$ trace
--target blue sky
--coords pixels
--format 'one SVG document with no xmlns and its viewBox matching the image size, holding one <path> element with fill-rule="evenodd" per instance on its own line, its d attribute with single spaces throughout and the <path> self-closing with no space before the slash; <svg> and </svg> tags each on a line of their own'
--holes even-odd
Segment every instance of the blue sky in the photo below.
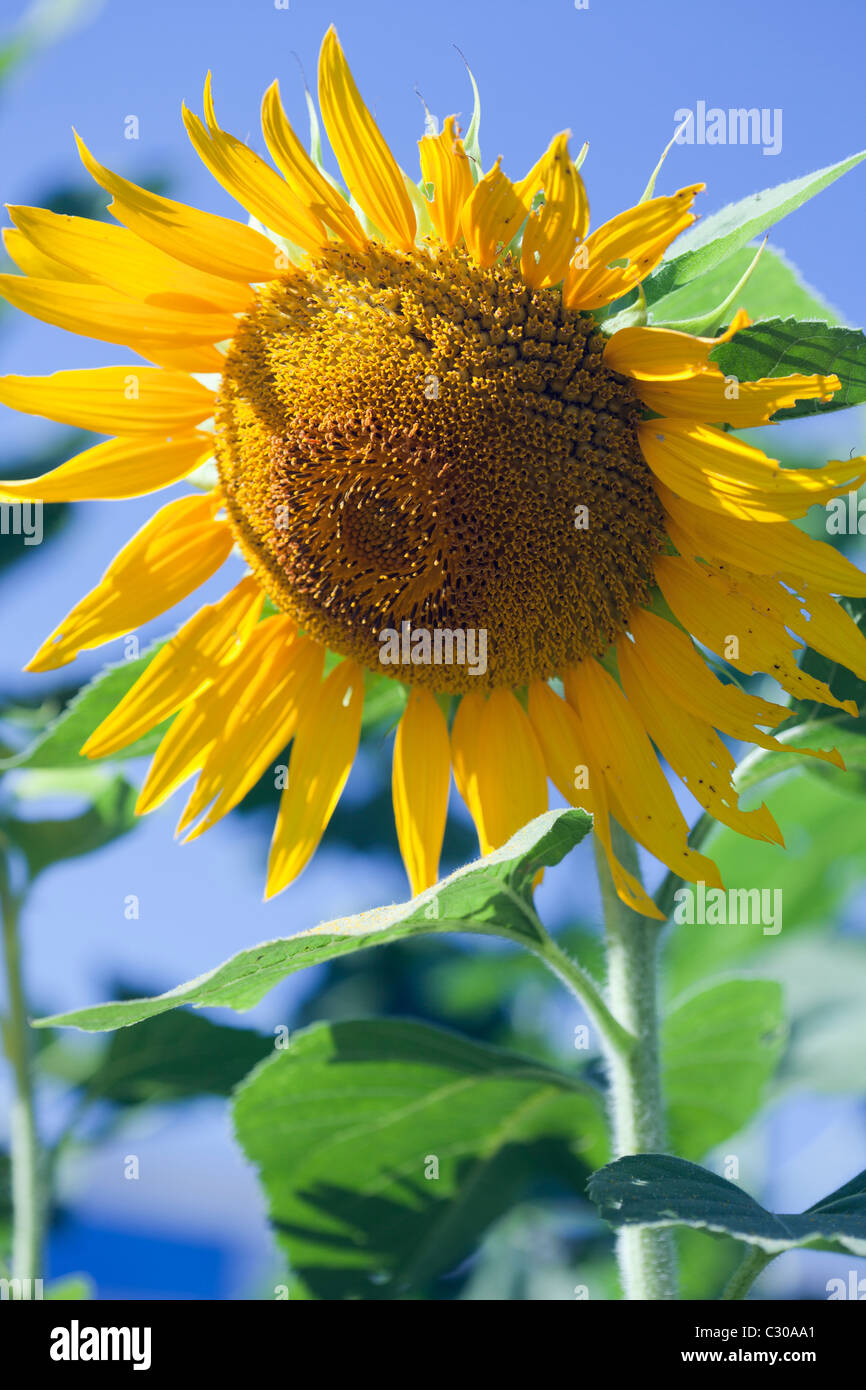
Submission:
<svg viewBox="0 0 866 1390">
<path fill-rule="evenodd" d="M 659 191 L 703 180 L 702 212 L 840 159 L 866 145 L 861 66 L 866 26 L 861 0 L 730 0 L 722 8 L 683 0 L 592 0 L 581 10 L 570 0 L 441 0 L 429 7 L 386 0 L 292 0 L 286 9 L 269 0 L 108 0 L 87 24 L 22 67 L 0 101 L 1 196 L 4 203 L 36 203 L 48 188 L 82 178 L 70 130 L 75 126 L 101 161 L 135 179 L 157 170 L 170 174 L 172 195 L 226 215 L 243 215 L 200 165 L 180 122 L 182 100 L 199 110 L 205 73 L 211 68 L 220 123 L 264 152 L 257 119 L 261 94 L 277 76 L 291 120 L 304 130 L 306 117 L 296 53 L 312 85 L 322 33 L 334 21 L 363 93 L 405 168 L 415 170 L 424 114 L 417 92 L 439 117 L 458 111 L 468 124 L 472 94 L 457 47 L 466 55 L 482 91 L 481 147 L 486 165 L 502 153 L 507 172 L 523 174 L 558 129 L 591 146 L 584 169 L 595 225 L 636 200 L 673 129 L 676 110 L 693 106 L 756 107 L 782 111 L 782 149 L 770 157 L 757 146 L 678 146 L 669 157 Z M 296 885 L 271 908 L 260 904 L 262 862 L 231 827 L 223 827 L 183 850 L 170 839 L 177 808 L 169 807 L 116 847 L 45 877 L 28 914 L 28 966 L 40 1007 L 56 1009 L 101 999 L 108 977 L 122 972 L 152 988 L 170 987 L 249 943 L 405 894 L 402 876 L 390 859 L 363 862 L 327 850 Z M 223 1120 L 212 1109 L 180 1126 L 189 1143 L 146 1136 L 161 1167 L 137 1216 L 113 1196 L 107 1158 L 74 1189 L 81 1208 L 95 1222 L 125 1221 L 218 1240 L 227 1201 L 233 1203 L 232 1237 L 250 1258 L 266 1249 L 263 1219 L 253 1184 L 242 1179 Z M 2 685 L 39 689 L 19 668 L 76 597 L 95 582 L 112 556 L 153 510 L 145 501 L 83 506 L 60 540 L 32 553 L 0 579 Z M 862 255 L 865 170 L 856 170 L 776 229 L 772 240 L 853 324 L 866 317 Z M 16 315 L 0 329 L 0 372 L 36 373 L 134 359 L 124 350 L 82 340 Z M 61 428 L 0 409 L 6 459 L 56 436 Z M 544 885 L 553 918 L 563 914 L 568 889 Z M 143 899 L 140 921 L 125 922 L 121 904 L 132 891 Z M 18 0 L 4 0 L 3 20 L 10 25 L 28 8 Z M 206 1142 L 208 1180 L 204 1199 L 197 1157 Z M 364 764 L 350 782 L 349 795 L 364 796 Z M 128 116 L 138 117 L 139 139 L 125 139 Z M 84 675 L 100 667 L 101 654 L 75 667 Z M 272 1005 L 261 1021 L 280 1021 Z"/>
</svg>

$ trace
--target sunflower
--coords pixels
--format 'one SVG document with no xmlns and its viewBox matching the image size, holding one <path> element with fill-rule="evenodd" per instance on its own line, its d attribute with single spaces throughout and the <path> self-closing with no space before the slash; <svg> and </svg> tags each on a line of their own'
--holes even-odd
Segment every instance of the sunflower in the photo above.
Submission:
<svg viewBox="0 0 866 1390">
<path fill-rule="evenodd" d="M 150 364 L 0 379 L 0 402 L 22 411 L 112 436 L 41 478 L 4 483 L 4 499 L 130 498 L 190 479 L 197 489 L 165 504 L 117 555 L 97 587 L 72 608 L 28 666 L 52 670 L 168 611 L 240 551 L 249 574 L 179 628 L 81 750 L 89 758 L 109 757 L 169 719 L 136 807 L 146 813 L 195 777 L 177 832 L 191 840 L 232 810 L 290 741 L 290 762 L 270 854 L 267 895 L 281 891 L 310 860 L 338 801 L 358 749 L 365 693 L 375 675 L 400 681 L 407 696 L 395 734 L 392 782 L 397 835 L 413 892 L 436 882 L 452 772 L 487 853 L 546 808 L 549 779 L 568 801 L 591 812 L 620 896 L 635 909 L 659 916 L 652 901 L 611 850 L 611 818 L 684 879 L 720 885 L 716 865 L 694 849 L 660 756 L 711 816 L 749 837 L 782 842 L 770 810 L 739 808 L 726 736 L 771 749 L 789 709 L 718 678 L 704 649 L 744 674 L 767 673 L 789 694 L 856 712 L 796 663 L 801 641 L 866 677 L 866 641 L 832 594 L 866 595 L 865 578 L 842 556 L 789 523 L 866 478 L 863 458 L 809 470 L 788 469 L 724 428 L 759 426 L 796 401 L 831 398 L 837 377 L 795 375 L 740 384 L 725 378 L 708 354 L 721 339 L 635 324 L 607 334 L 596 312 L 635 290 L 690 223 L 699 184 L 644 201 L 591 232 L 585 185 L 561 133 L 523 179 L 511 181 L 497 162 L 485 174 L 453 116 L 420 140 L 420 186 L 402 172 L 359 93 L 332 27 L 320 50 L 319 95 L 324 124 L 349 194 L 307 152 L 285 115 L 276 82 L 264 96 L 261 125 L 273 166 L 218 125 L 208 79 L 203 120 L 184 108 L 184 122 L 198 156 L 251 218 L 237 223 L 153 194 L 100 165 L 79 139 L 84 167 L 108 194 L 117 225 L 15 206 L 5 245 L 24 276 L 0 275 L 3 296 L 22 310 L 67 330 L 131 348 Z M 840 765 L 836 751 L 802 750 Z M 722 339 L 749 322 L 738 313 Z"/>
</svg>

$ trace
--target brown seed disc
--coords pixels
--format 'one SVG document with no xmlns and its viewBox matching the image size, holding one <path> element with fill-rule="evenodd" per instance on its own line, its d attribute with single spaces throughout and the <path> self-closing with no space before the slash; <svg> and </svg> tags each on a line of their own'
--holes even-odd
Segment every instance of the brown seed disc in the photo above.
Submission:
<svg viewBox="0 0 866 1390">
<path fill-rule="evenodd" d="M 652 558 L 664 545 L 663 515 L 634 431 L 643 411 L 628 381 L 603 366 L 604 337 L 590 316 L 564 308 L 558 290 L 530 291 L 510 262 L 482 271 L 460 251 L 424 251 L 411 257 L 376 245 L 363 255 L 340 249 L 328 251 L 306 272 L 291 272 L 260 291 L 228 354 L 217 410 L 217 455 L 226 503 L 241 549 L 273 600 L 323 643 L 372 669 L 448 693 L 520 685 L 570 668 L 589 653 L 601 654 L 624 628 L 630 608 L 647 600 Z M 408 622 L 413 631 L 486 631 L 487 669 L 483 674 L 457 664 L 382 665 L 383 635 Z"/>
</svg>

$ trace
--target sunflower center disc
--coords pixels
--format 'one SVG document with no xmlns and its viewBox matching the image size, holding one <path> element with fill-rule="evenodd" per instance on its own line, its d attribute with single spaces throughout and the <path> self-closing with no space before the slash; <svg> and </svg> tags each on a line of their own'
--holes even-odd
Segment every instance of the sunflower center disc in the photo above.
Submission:
<svg viewBox="0 0 866 1390">
<path fill-rule="evenodd" d="M 376 246 L 363 255 L 336 249 L 322 255 L 309 273 L 291 272 L 260 291 L 228 354 L 217 410 L 217 455 L 226 503 L 242 551 L 275 603 L 317 639 L 374 670 L 443 691 L 463 692 L 544 679 L 605 648 L 622 632 L 633 604 L 646 601 L 651 561 L 663 544 L 662 514 L 634 430 L 642 410 L 628 382 L 603 366 L 604 338 L 589 316 L 563 308 L 558 290 L 530 291 L 510 264 L 481 270 L 457 250 L 408 256 Z M 443 634 L 464 634 L 471 655 L 460 663 L 460 642 Z"/>
</svg>

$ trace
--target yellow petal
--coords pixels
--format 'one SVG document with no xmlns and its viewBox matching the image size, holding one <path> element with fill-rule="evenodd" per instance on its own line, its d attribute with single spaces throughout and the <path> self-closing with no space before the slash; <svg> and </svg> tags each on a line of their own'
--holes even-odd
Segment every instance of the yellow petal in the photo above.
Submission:
<svg viewBox="0 0 866 1390">
<path fill-rule="evenodd" d="M 448 247 L 454 247 L 462 236 L 461 221 L 462 209 L 474 186 L 472 171 L 462 140 L 458 138 L 455 117 L 450 115 L 444 122 L 443 132 L 435 136 L 426 136 L 419 141 L 420 163 L 424 182 L 433 185 L 433 199 L 429 207 L 430 216 L 441 240 Z"/>
<path fill-rule="evenodd" d="M 635 326 L 624 328 L 612 335 L 605 349 L 604 362 L 611 370 L 638 380 L 662 381 L 683 380 L 707 370 L 719 370 L 709 360 L 709 353 L 751 322 L 745 311 L 739 310 L 725 332 L 713 338 L 700 337 L 676 330 L 646 326 Z"/>
<path fill-rule="evenodd" d="M 516 831 L 547 809 L 546 773 L 541 749 L 525 712 L 510 690 L 501 689 L 493 692 L 485 702 L 480 696 L 463 696 L 452 731 L 456 782 L 476 823 L 482 855 L 501 847 Z"/>
<path fill-rule="evenodd" d="M 213 412 L 213 394 L 189 375 L 160 369 L 130 365 L 124 366 L 65 371 L 42 377 L 0 376 L 0 402 L 12 409 L 99 433 L 128 435 L 151 434 L 161 437 L 179 430 L 187 430 L 208 418 Z"/>
<path fill-rule="evenodd" d="M 281 254 L 271 241 L 252 228 L 226 218 L 197 210 L 150 192 L 114 173 L 98 163 L 76 134 L 79 153 L 85 167 L 96 182 L 113 196 L 108 210 L 131 231 L 177 260 L 213 275 L 249 283 L 265 282 L 275 278 Z"/>
<path fill-rule="evenodd" d="M 544 193 L 544 203 L 538 211 L 531 213 L 524 230 L 521 255 L 521 273 L 527 284 L 535 289 L 556 284 L 562 280 L 573 254 L 577 237 L 584 231 L 588 221 L 588 202 L 582 180 L 568 153 L 567 132 L 556 136 L 541 166 L 541 180 Z"/>
<path fill-rule="evenodd" d="M 112 439 L 87 450 L 40 477 L 23 480 L 3 480 L 0 484 L 0 499 L 30 499 L 52 503 L 84 500 L 132 498 L 150 493 L 180 480 L 211 456 L 214 443 L 200 434 L 168 440 Z"/>
<path fill-rule="evenodd" d="M 566 274 L 563 287 L 563 301 L 568 308 L 587 310 L 609 303 L 633 288 L 658 264 L 671 241 L 696 220 L 690 209 L 695 196 L 705 185 L 699 184 L 682 189 L 672 196 L 652 199 L 620 214 L 601 226 L 582 243 Z"/>
<path fill-rule="evenodd" d="M 540 191 L 547 191 L 551 184 L 551 180 L 563 177 L 563 170 L 554 167 L 561 158 L 563 149 L 567 155 L 568 132 L 563 132 L 554 137 L 549 147 L 523 179 L 515 182 L 514 187 L 527 213 L 531 210 L 534 195 Z M 589 204 L 584 185 L 576 165 L 572 163 L 571 168 L 576 179 L 573 230 L 575 236 L 581 240 L 586 236 L 589 225 Z"/>
<path fill-rule="evenodd" d="M 341 241 L 357 250 L 363 250 L 368 243 L 368 239 L 357 217 L 344 197 L 332 186 L 310 158 L 287 118 L 280 99 L 278 82 L 274 81 L 265 93 L 262 106 L 262 127 L 268 149 L 294 195 Z"/>
<path fill-rule="evenodd" d="M 529 688 L 528 713 L 543 756 L 548 775 L 560 793 L 571 805 L 581 807 L 595 816 L 597 808 L 596 787 L 590 775 L 576 712 L 543 681 L 534 681 Z"/>
<path fill-rule="evenodd" d="M 187 372 L 193 374 L 222 374 L 225 366 L 225 355 L 216 346 L 208 344 L 198 344 L 181 348 L 171 348 L 142 341 L 134 349 L 149 362 L 159 367 Z"/>
<path fill-rule="evenodd" d="M 136 814 L 144 814 L 160 805 L 195 772 L 202 768 L 211 750 L 220 743 L 227 721 L 249 683 L 253 680 L 268 650 L 273 648 L 275 641 L 287 642 L 295 633 L 295 623 L 280 614 L 266 620 L 255 627 L 226 670 L 217 674 L 215 679 L 186 703 L 174 719 L 161 741 L 136 805 Z"/>
<path fill-rule="evenodd" d="M 803 516 L 813 504 L 826 502 L 842 490 L 857 487 L 866 477 L 866 460 L 859 458 L 814 469 L 782 469 L 776 460 L 734 435 L 693 422 L 651 420 L 637 426 L 642 453 L 656 477 L 673 492 L 694 505 L 735 518 L 776 523 L 788 517 Z"/>
<path fill-rule="evenodd" d="M 702 807 L 722 823 L 751 838 L 783 844 L 782 835 L 766 805 L 746 813 L 739 809 L 737 794 L 732 782 L 735 765 L 733 756 L 709 724 L 670 704 L 664 690 L 653 679 L 651 670 L 642 662 L 637 645 L 625 635 L 617 644 L 619 670 L 627 698 L 662 755 Z"/>
<path fill-rule="evenodd" d="M 309 251 L 322 247 L 328 239 L 321 222 L 292 191 L 283 179 L 252 150 L 218 126 L 214 113 L 209 73 L 203 94 L 207 126 L 184 105 L 183 118 L 190 139 L 199 156 L 218 182 L 250 213 L 272 232 Z"/>
<path fill-rule="evenodd" d="M 787 707 L 769 702 L 740 690 L 735 684 L 723 684 L 708 667 L 687 634 L 663 618 L 644 610 L 635 610 L 630 617 L 630 629 L 644 666 L 671 703 L 732 737 L 771 750 L 781 750 L 785 745 L 755 726 L 764 725 L 775 727 L 791 714 Z M 842 761 L 837 752 L 801 749 L 804 754 L 815 756 L 841 767 Z"/>
<path fill-rule="evenodd" d="M 97 587 L 78 603 L 36 654 L 26 669 L 33 671 L 51 670 L 68 663 L 82 650 L 98 646 L 128 632 L 166 611 L 208 579 L 229 555 L 234 541 L 228 523 L 214 521 L 214 510 L 220 505 L 218 497 L 183 497 L 163 507 L 116 556 Z"/>
<path fill-rule="evenodd" d="M 727 423 L 736 428 L 746 428 L 765 424 L 776 411 L 793 405 L 798 401 L 816 399 L 827 401 L 841 388 L 838 376 L 807 376 L 799 374 L 750 382 L 729 381 L 719 370 L 709 367 L 705 372 L 668 385 L 647 381 L 636 381 L 635 391 L 644 404 L 659 415 L 709 423 Z"/>
<path fill-rule="evenodd" d="M 745 573 L 734 567 L 720 565 L 719 570 L 730 579 L 736 592 L 746 597 L 757 609 L 795 634 L 811 647 L 837 664 L 854 672 L 861 680 L 866 678 L 866 638 L 847 612 L 831 597 L 805 583 L 798 584 L 796 594 L 776 580 Z"/>
<path fill-rule="evenodd" d="M 155 655 L 139 678 L 119 703 L 90 736 L 80 750 L 83 756 L 101 758 L 129 745 L 173 714 L 218 676 L 223 667 L 237 655 L 257 622 L 263 603 L 264 594 L 255 578 L 249 575 L 222 599 L 199 610 Z"/>
<path fill-rule="evenodd" d="M 18 268 L 26 275 L 40 279 L 54 279 L 87 283 L 98 283 L 98 277 L 75 270 L 41 251 L 17 228 L 5 228 L 2 233 L 4 246 L 9 256 Z"/>
<path fill-rule="evenodd" d="M 585 733 L 586 744 L 598 762 L 616 820 L 650 851 L 687 881 L 702 881 L 721 887 L 718 871 L 713 862 L 687 846 L 688 828 L 639 718 L 613 678 L 592 658 L 564 676 L 566 697 L 576 708 Z"/>
<path fill-rule="evenodd" d="M 189 701 L 180 711 L 161 740 L 136 803 L 135 813 L 143 816 L 160 805 L 201 767 L 208 752 L 220 735 L 225 710 L 218 700 L 207 698 L 213 693 L 211 688 L 195 699 Z"/>
<path fill-rule="evenodd" d="M 837 601 L 812 584 L 803 584 L 799 587 L 809 617 L 794 630 L 815 649 L 852 671 L 862 680 L 866 680 L 866 638 L 861 628 Z"/>
<path fill-rule="evenodd" d="M 401 250 L 410 251 L 415 247 L 416 217 L 401 171 L 371 114 L 362 99 L 342 51 L 333 24 L 324 37 L 319 60 L 319 97 L 327 133 L 347 185 L 357 201 L 379 229 Z"/>
<path fill-rule="evenodd" d="M 196 313 L 163 308 L 134 301 L 105 286 L 52 280 L 38 280 L 27 277 L 2 274 L 0 278 L 0 297 L 39 320 L 87 337 L 129 346 L 148 355 L 147 348 L 170 347 L 222 341 L 233 336 L 237 323 L 233 315 L 222 312 Z"/>
<path fill-rule="evenodd" d="M 637 879 L 625 869 L 613 852 L 607 796 L 602 775 L 589 757 L 585 738 L 577 712 L 541 681 L 532 683 L 529 690 L 529 715 L 542 750 L 548 774 L 561 794 L 570 804 L 584 808 L 593 816 L 593 829 L 603 846 L 618 895 L 635 911 L 663 921 L 663 915 Z"/>
<path fill-rule="evenodd" d="M 746 674 L 765 672 L 777 680 L 782 687 L 800 698 L 827 704 L 857 715 L 856 705 L 850 701 L 839 701 L 825 684 L 801 670 L 792 652 L 801 650 L 782 624 L 761 612 L 720 573 L 683 557 L 664 556 L 655 563 L 656 579 L 669 606 L 682 625 L 712 651 Z"/>
<path fill-rule="evenodd" d="M 396 733 L 392 777 L 393 804 L 399 844 L 413 895 L 417 894 L 436 883 L 446 820 L 451 761 L 447 726 L 440 707 L 432 694 L 424 689 L 415 689 L 411 693 Z"/>
<path fill-rule="evenodd" d="M 461 223 L 467 247 L 474 261 L 483 268 L 491 266 L 501 250 L 509 244 L 519 229 L 527 214 L 526 209 L 510 180 L 502 172 L 498 158 L 496 164 L 474 187 L 462 210 Z"/>
<path fill-rule="evenodd" d="M 546 810 L 548 805 L 546 772 L 542 753 L 530 722 L 521 704 L 510 690 L 498 689 L 492 692 L 486 704 L 480 732 L 480 794 L 484 810 L 484 819 L 491 849 L 499 848 L 518 830 Z"/>
<path fill-rule="evenodd" d="M 768 574 L 791 580 L 808 580 L 812 586 L 827 592 L 855 596 L 866 596 L 866 576 L 843 555 L 829 544 L 816 540 L 787 521 L 756 528 L 751 522 L 717 514 L 709 515 L 705 508 L 685 502 L 660 483 L 655 487 L 670 520 L 677 524 L 686 548 L 682 548 L 679 539 L 672 537 L 680 553 L 710 560 L 716 559 L 730 562 L 756 574 Z"/>
<path fill-rule="evenodd" d="M 355 758 L 358 746 L 363 705 L 363 675 L 352 661 L 343 660 L 330 674 L 320 689 L 316 703 L 308 706 L 299 722 L 292 746 L 288 785 L 283 792 L 269 859 L 266 897 L 274 896 L 296 878 L 314 853 L 339 799 Z"/>
<path fill-rule="evenodd" d="M 304 709 L 318 699 L 324 660 L 324 647 L 311 639 L 294 635 L 294 624 L 280 616 L 272 644 L 259 654 L 256 668 L 234 682 L 236 693 L 219 739 L 210 748 L 194 791 L 177 826 L 179 834 L 209 806 L 208 814 L 185 838 L 185 843 L 203 833 L 236 806 L 292 738 Z"/>
<path fill-rule="evenodd" d="M 480 731 L 485 702 L 484 697 L 478 694 L 468 694 L 461 697 L 452 726 L 451 735 L 451 754 L 456 786 L 473 819 L 481 845 L 487 844 L 488 840 L 483 821 L 483 813 L 478 790 L 478 763 Z"/>
<path fill-rule="evenodd" d="M 68 269 L 70 280 L 78 277 L 107 285 L 124 295 L 162 307 L 194 312 L 242 312 L 251 305 L 252 293 L 249 286 L 212 275 L 186 265 L 140 238 L 125 227 L 80 217 L 59 215 L 40 208 L 13 206 L 8 209 L 15 225 L 33 246 L 46 257 L 52 257 Z"/>
</svg>

